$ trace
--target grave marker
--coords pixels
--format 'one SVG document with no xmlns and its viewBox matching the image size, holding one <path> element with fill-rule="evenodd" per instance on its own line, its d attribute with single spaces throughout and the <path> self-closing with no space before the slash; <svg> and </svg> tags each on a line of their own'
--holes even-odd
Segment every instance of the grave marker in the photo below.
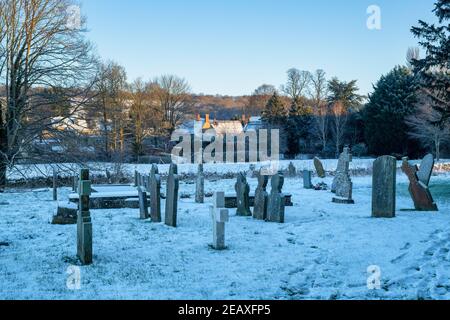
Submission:
<svg viewBox="0 0 450 320">
<path fill-rule="evenodd" d="M 237 199 L 237 213 L 235 213 L 239 216 L 251 216 L 252 214 L 250 210 L 249 195 L 250 189 L 249 184 L 248 184 L 244 173 L 239 173 L 237 179 L 237 183 L 236 181 L 235 187 Z"/>
<path fill-rule="evenodd" d="M 213 239 L 212 248 L 218 250 L 222 250 L 226 249 L 225 242 L 225 224 L 229 219 L 229 213 L 228 209 L 225 209 L 225 196 L 224 192 L 216 192 L 214 195 L 213 205 L 210 206 L 210 215 L 212 219 L 213 227 Z"/>
<path fill-rule="evenodd" d="M 269 179 L 269 176 L 262 174 L 261 169 L 257 175 L 258 185 L 255 191 L 254 207 L 253 216 L 256 219 L 261 220 L 265 220 L 267 216 L 268 194 L 266 190 Z"/>
<path fill-rule="evenodd" d="M 284 177 L 280 172 L 271 177 L 271 190 L 268 201 L 267 217 L 267 221 L 272 222 L 284 223 L 285 205 L 284 196 L 283 198 L 282 189 L 284 182 Z"/>
<path fill-rule="evenodd" d="M 397 162 L 395 158 L 391 156 L 382 156 L 375 160 L 373 164 L 372 191 L 372 217 L 379 218 L 391 218 L 395 217 L 396 205 L 396 170 Z"/>
<path fill-rule="evenodd" d="M 314 160 L 314 164 L 318 177 L 324 179 L 326 175 L 323 165 L 319 158 L 315 157 Z"/>
<path fill-rule="evenodd" d="M 313 188 L 312 181 L 312 172 L 308 170 L 304 170 L 303 173 L 303 181 L 304 189 L 311 189 Z"/>
<path fill-rule="evenodd" d="M 177 206 L 178 202 L 179 180 L 177 166 L 176 164 L 172 163 L 169 169 L 169 173 L 167 183 L 166 195 L 165 218 L 165 224 L 172 227 L 177 227 Z"/>
<path fill-rule="evenodd" d="M 196 185 L 195 202 L 198 203 L 204 203 L 204 171 L 203 164 L 199 164 L 198 167 L 198 171 L 196 181 Z"/>
<path fill-rule="evenodd" d="M 91 182 L 89 179 L 89 169 L 83 169 L 80 171 L 79 192 L 79 208 L 77 220 L 77 255 L 83 265 L 87 265 L 92 263 L 92 223 L 90 215 L 89 206 L 91 190 Z"/>
<path fill-rule="evenodd" d="M 151 182 L 150 185 L 150 206 L 151 208 L 150 213 L 152 222 L 158 223 L 162 221 L 161 216 L 161 196 L 160 192 L 161 188 L 161 180 L 158 169 L 157 165 L 153 164 L 150 177 Z"/>
</svg>

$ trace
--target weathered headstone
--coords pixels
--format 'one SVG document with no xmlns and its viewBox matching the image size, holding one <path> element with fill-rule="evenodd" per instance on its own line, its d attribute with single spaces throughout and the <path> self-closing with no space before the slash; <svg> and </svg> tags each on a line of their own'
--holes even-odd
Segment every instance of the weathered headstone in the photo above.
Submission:
<svg viewBox="0 0 450 320">
<path fill-rule="evenodd" d="M 254 207 L 253 216 L 256 219 L 261 220 L 265 220 L 267 216 L 268 194 L 266 190 L 269 179 L 269 176 L 265 175 L 260 171 L 257 175 L 258 181 L 258 185 L 255 191 Z"/>
<path fill-rule="evenodd" d="M 350 177 L 349 172 L 348 166 L 346 166 L 343 171 L 338 174 L 336 181 L 335 191 L 335 195 L 337 195 L 331 200 L 335 203 L 348 204 L 353 204 L 355 203 L 353 199 L 352 198 L 352 189 L 353 185 Z"/>
<path fill-rule="evenodd" d="M 295 165 L 291 162 L 290 161 L 288 168 L 288 176 L 291 177 L 295 177 L 297 173 L 297 171 Z"/>
<path fill-rule="evenodd" d="M 303 181 L 304 189 L 311 189 L 313 188 L 312 181 L 312 172 L 308 170 L 304 170 L 303 173 Z"/>
<path fill-rule="evenodd" d="M 235 213 L 239 216 L 251 216 L 252 214 L 250 210 L 249 195 L 250 189 L 249 184 L 248 184 L 244 173 L 239 173 L 237 179 L 237 183 L 236 181 L 235 187 L 237 198 L 237 213 Z"/>
<path fill-rule="evenodd" d="M 57 173 L 56 169 L 53 168 L 53 201 L 57 201 L 58 197 L 57 199 Z"/>
<path fill-rule="evenodd" d="M 75 194 L 76 193 L 78 192 L 78 186 L 79 180 L 78 176 L 74 175 L 72 179 L 73 179 L 73 183 L 72 190 Z"/>
<path fill-rule="evenodd" d="M 165 224 L 172 227 L 177 227 L 177 209 L 178 201 L 179 181 L 177 165 L 172 163 L 169 169 L 169 173 L 167 183 L 166 195 L 165 218 Z"/>
<path fill-rule="evenodd" d="M 313 161 L 314 161 L 314 164 L 318 177 L 324 179 L 326 175 L 323 165 L 319 158 L 315 157 Z"/>
<path fill-rule="evenodd" d="M 422 160 L 420 165 L 419 170 L 417 173 L 418 178 L 424 185 L 428 186 L 430 181 L 434 166 L 435 162 L 434 160 L 434 156 L 431 154 L 427 154 Z"/>
<path fill-rule="evenodd" d="M 418 169 L 416 165 L 409 164 L 408 157 L 403 158 L 402 170 L 407 176 L 410 182 L 409 189 L 410 194 L 413 200 L 416 211 L 438 211 L 438 207 L 434 201 L 430 191 L 428 187 L 423 183 L 419 179 L 417 175 Z"/>
<path fill-rule="evenodd" d="M 157 165 L 152 165 L 152 168 L 150 178 L 151 182 L 150 183 L 150 209 L 151 221 L 157 223 L 161 222 L 161 180 L 158 169 Z"/>
<path fill-rule="evenodd" d="M 89 207 L 91 190 L 91 182 L 89 179 L 89 169 L 82 169 L 80 173 L 79 190 L 79 210 L 77 220 L 77 255 L 83 265 L 87 265 L 92 263 L 92 224 Z"/>
<path fill-rule="evenodd" d="M 271 181 L 271 190 L 268 201 L 267 218 L 266 220 L 269 222 L 273 222 L 284 223 L 285 208 L 285 204 L 284 199 L 282 192 L 282 188 L 284 183 L 284 179 L 283 174 L 279 173 L 272 176 Z"/>
<path fill-rule="evenodd" d="M 203 164 L 199 164 L 198 167 L 198 171 L 196 181 L 196 185 L 195 202 L 198 203 L 204 203 L 204 175 Z"/>
<path fill-rule="evenodd" d="M 139 183 L 139 174 L 137 170 L 135 170 L 134 173 L 134 186 L 136 186 L 137 187 Z"/>
<path fill-rule="evenodd" d="M 395 217 L 396 205 L 396 172 L 397 162 L 395 158 L 391 156 L 382 156 L 375 160 L 373 164 L 372 191 L 372 217 L 377 218 L 391 218 Z"/>
<path fill-rule="evenodd" d="M 144 220 L 149 218 L 148 207 L 147 193 L 145 188 L 143 186 L 139 186 L 138 189 L 139 204 L 140 218 Z"/>
<path fill-rule="evenodd" d="M 348 178 L 344 177 L 348 174 L 349 170 L 349 165 L 352 160 L 352 156 L 350 152 L 350 148 L 348 147 L 344 147 L 344 149 L 339 158 L 334 180 L 333 181 L 331 189 L 331 190 L 334 194 L 338 185 L 342 180 L 346 180 Z"/>
<path fill-rule="evenodd" d="M 214 195 L 213 205 L 210 208 L 210 214 L 212 219 L 213 227 L 213 239 L 212 248 L 218 250 L 222 250 L 226 249 L 225 240 L 225 224 L 229 219 L 229 211 L 225 207 L 225 196 L 224 192 L 216 192 Z"/>
</svg>

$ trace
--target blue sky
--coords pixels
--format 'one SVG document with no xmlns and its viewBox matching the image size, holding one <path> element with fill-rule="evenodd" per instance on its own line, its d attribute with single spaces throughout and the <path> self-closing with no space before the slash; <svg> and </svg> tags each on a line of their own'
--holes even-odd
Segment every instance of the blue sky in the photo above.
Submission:
<svg viewBox="0 0 450 320">
<path fill-rule="evenodd" d="M 89 39 L 96 44 L 98 53 L 104 58 L 116 61 L 127 69 L 129 80 L 139 77 L 150 79 L 161 74 L 174 74 L 186 78 L 195 93 L 236 95 L 249 94 L 263 82 L 277 86 L 285 82 L 286 72 L 291 67 L 313 71 L 318 68 L 324 69 L 330 78 L 334 76 L 346 81 L 357 79 L 362 95 L 371 92 L 373 83 L 397 64 L 404 64 L 407 48 L 418 44 L 409 31 L 412 25 L 416 25 L 418 20 L 434 21 L 432 11 L 434 0 L 200 0 L 81 0 L 82 12 L 88 18 Z M 369 30 L 366 26 L 368 15 L 366 11 L 369 5 L 378 5 L 381 9 L 382 30 Z"/>
</svg>

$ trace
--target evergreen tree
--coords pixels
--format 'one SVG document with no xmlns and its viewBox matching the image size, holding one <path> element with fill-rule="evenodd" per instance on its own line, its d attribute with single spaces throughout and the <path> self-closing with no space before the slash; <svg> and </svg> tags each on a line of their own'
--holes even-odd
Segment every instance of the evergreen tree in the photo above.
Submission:
<svg viewBox="0 0 450 320">
<path fill-rule="evenodd" d="M 310 131 L 310 127 L 312 119 L 312 112 L 311 108 L 306 107 L 304 102 L 298 97 L 294 99 L 293 98 L 288 117 L 286 124 L 288 154 L 291 156 L 294 156 L 300 153 L 300 144 L 299 146 L 300 139 L 307 137 Z"/>
<path fill-rule="evenodd" d="M 262 113 L 262 120 L 271 125 L 279 125 L 283 123 L 285 119 L 286 115 L 285 107 L 283 103 L 277 93 L 278 92 L 274 92 L 272 96 L 267 103 Z"/>
<path fill-rule="evenodd" d="M 368 145 L 369 153 L 377 156 L 389 154 L 404 154 L 408 153 L 408 127 L 405 123 L 405 118 L 415 112 L 416 94 L 416 86 L 414 81 L 414 77 L 409 68 L 398 66 L 380 79 L 374 87 L 374 92 L 370 95 L 364 111 L 365 137 Z"/>
<path fill-rule="evenodd" d="M 414 68 L 417 79 L 426 95 L 432 100 L 432 107 L 442 115 L 441 121 L 443 122 L 450 117 L 450 25 L 449 21 L 450 17 L 450 0 L 437 0 L 433 11 L 438 18 L 439 24 L 429 24 L 423 21 L 419 20 L 419 26 L 411 28 L 412 33 L 420 40 L 419 44 L 426 50 L 426 57 L 423 59 L 416 59 L 411 62 Z"/>
</svg>

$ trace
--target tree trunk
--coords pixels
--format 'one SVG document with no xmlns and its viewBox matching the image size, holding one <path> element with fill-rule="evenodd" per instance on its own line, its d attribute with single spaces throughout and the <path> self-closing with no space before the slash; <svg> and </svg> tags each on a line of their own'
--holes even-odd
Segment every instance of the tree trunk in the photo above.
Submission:
<svg viewBox="0 0 450 320">
<path fill-rule="evenodd" d="M 7 167 L 5 163 L 1 162 L 0 163 L 0 193 L 2 193 L 5 191 L 6 187 L 6 175 Z"/>
<path fill-rule="evenodd" d="M 436 141 L 435 141 L 436 157 L 436 161 L 440 161 L 440 141 L 438 140 Z"/>
</svg>

